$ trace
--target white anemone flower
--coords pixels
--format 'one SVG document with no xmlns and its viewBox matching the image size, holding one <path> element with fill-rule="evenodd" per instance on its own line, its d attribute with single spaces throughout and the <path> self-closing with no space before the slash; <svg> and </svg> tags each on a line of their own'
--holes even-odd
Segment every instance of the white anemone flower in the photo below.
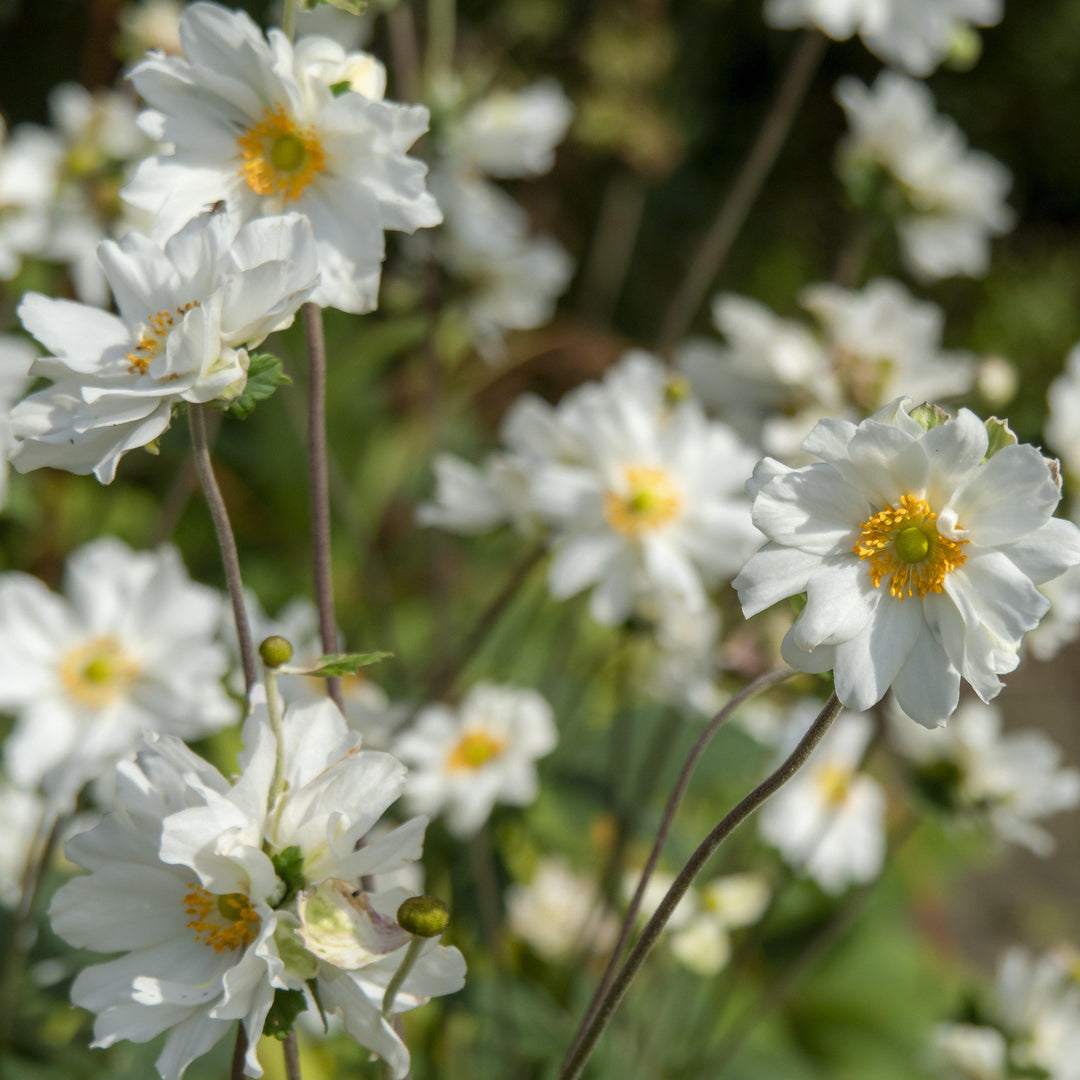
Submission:
<svg viewBox="0 0 1080 1080">
<path fill-rule="evenodd" d="M 5 839 L 0 848 L 0 904 L 13 908 L 19 901 L 26 882 L 29 861 L 33 847 L 41 837 L 42 828 L 52 821 L 52 815 L 44 800 L 36 793 L 0 780 L 0 833 Z"/>
<path fill-rule="evenodd" d="M 50 910 L 54 929 L 71 944 L 124 955 L 82 971 L 72 987 L 73 1002 L 96 1013 L 94 1046 L 106 1047 L 121 1039 L 143 1042 L 167 1032 L 157 1067 L 164 1080 L 177 1080 L 191 1061 L 208 1051 L 240 1020 L 249 1038 L 245 1074 L 262 1076 L 256 1048 L 277 991 L 302 991 L 307 1007 L 315 1006 L 306 983 L 314 978 L 323 1008 L 341 1014 L 347 1032 L 386 1061 L 395 1080 L 408 1073 L 409 1053 L 388 1019 L 380 1016 L 383 994 L 410 941 L 392 916 L 407 894 L 399 888 L 369 895 L 356 888 L 360 877 L 397 871 L 420 857 L 425 821 L 417 818 L 372 842 L 360 843 L 401 791 L 405 769 L 389 754 L 359 750 L 337 709 L 324 698 L 287 708 L 278 741 L 261 705 L 246 722 L 240 777 L 232 784 L 175 738 L 150 736 L 136 760 L 119 766 L 116 812 L 68 843 L 68 857 L 91 872 L 59 889 Z M 433 940 L 417 961 L 395 1001 L 394 1012 L 416 1007 L 433 995 L 452 992 L 463 984 L 464 962 L 457 950 L 437 946 Z M 274 785 L 283 770 L 283 789 Z"/>
<path fill-rule="evenodd" d="M 932 732 L 911 723 L 901 715 L 894 727 L 894 744 L 915 764 L 917 774 L 952 809 L 985 820 L 994 833 L 1005 841 L 1021 844 L 1037 854 L 1048 855 L 1055 849 L 1054 837 L 1038 824 L 1044 818 L 1080 806 L 1080 771 L 1062 766 L 1062 750 L 1043 731 L 1027 729 L 1019 732 L 1002 732 L 1002 715 L 997 708 L 974 700 L 961 704 L 944 730 Z"/>
<path fill-rule="evenodd" d="M 1066 472 L 1071 477 L 1080 478 L 1080 344 L 1076 344 L 1070 352 L 1066 360 L 1064 372 L 1053 379 L 1047 395 L 1048 415 L 1045 427 L 1045 436 L 1050 447 L 1060 455 Z"/>
<path fill-rule="evenodd" d="M 854 77 L 845 77 L 836 84 L 835 96 L 847 115 L 850 130 L 838 149 L 842 174 L 875 182 L 880 174 L 894 186 L 899 207 L 896 222 L 903 258 L 911 274 L 928 281 L 958 275 L 982 277 L 989 267 L 991 238 L 1008 233 L 1015 223 L 1015 214 L 1005 202 L 1013 180 L 1008 169 L 990 155 L 969 149 L 966 137 L 954 121 L 937 113 L 933 94 L 923 83 L 885 70 L 870 89 Z"/>
<path fill-rule="evenodd" d="M 1004 12 L 1004 0 L 766 0 L 765 19 L 771 25 L 782 28 L 812 25 L 838 41 L 858 33 L 869 50 L 882 59 L 920 77 L 928 76 L 977 27 L 993 26 L 1000 22 Z"/>
<path fill-rule="evenodd" d="M 476 833 L 488 819 L 496 803 L 524 806 L 534 801 L 540 789 L 535 762 L 552 751 L 558 739 L 551 707 L 536 690 L 482 683 L 472 688 L 457 708 L 436 704 L 422 708 L 413 727 L 397 737 L 393 751 L 412 767 L 405 792 L 411 809 L 429 816 L 444 814 L 450 831 L 461 838 Z"/>
<path fill-rule="evenodd" d="M 510 931 L 548 963 L 565 963 L 580 954 L 605 955 L 615 942 L 618 924 L 615 914 L 604 903 L 596 880 L 577 873 L 563 857 L 546 855 L 539 862 L 527 884 L 513 884 L 507 891 L 507 918 Z"/>
<path fill-rule="evenodd" d="M 1040 661 L 1046 662 L 1054 658 L 1065 646 L 1080 638 L 1080 566 L 1073 566 L 1059 577 L 1039 587 L 1051 603 L 1050 610 L 1037 627 L 1025 638 L 1024 646 L 1028 654 Z"/>
<path fill-rule="evenodd" d="M 791 867 L 815 880 L 824 891 L 837 896 L 851 885 L 874 881 L 883 869 L 886 847 L 885 819 L 886 799 L 880 784 L 859 769 L 874 732 L 873 722 L 867 715 L 843 713 L 808 762 L 762 809 L 759 825 L 763 838 L 778 850 Z M 789 732 L 791 749 L 802 732 Z"/>
<path fill-rule="evenodd" d="M 1036 626 L 1051 604 L 1037 587 L 1080 562 L 1080 528 L 1052 515 L 1060 499 L 1060 480 L 1050 463 L 1033 447 L 1020 445 L 1001 422 L 994 424 L 995 445 L 991 447 L 987 427 L 968 409 L 949 419 L 929 408 L 920 410 L 929 431 L 910 413 L 910 402 L 901 399 L 859 424 L 825 420 L 818 424 L 803 446 L 820 461 L 794 470 L 768 458 L 758 464 L 752 484 L 754 522 L 770 542 L 751 558 L 734 583 L 748 618 L 786 597 L 806 592 L 809 600 L 783 641 L 782 654 L 796 669 L 814 672 L 833 670 L 837 695 L 846 706 L 861 712 L 880 700 L 891 685 L 903 711 L 928 727 L 943 723 L 957 706 L 961 675 L 986 702 L 1003 688 L 999 676 L 1016 668 L 1022 637 Z"/>
<path fill-rule="evenodd" d="M 10 412 L 15 403 L 25 395 L 31 383 L 30 370 L 38 353 L 34 346 L 23 338 L 8 334 L 0 334 L 0 507 L 4 504 L 7 495 L 8 479 L 8 460 L 14 448 L 14 441 L 11 433 Z"/>
<path fill-rule="evenodd" d="M 113 480 L 120 457 L 130 449 L 150 443 L 167 429 L 175 404 L 226 401 L 243 391 L 250 360 L 248 351 L 270 333 L 290 325 L 300 304 L 308 299 L 319 278 L 309 223 L 297 214 L 244 223 L 229 213 L 204 213 L 163 244 L 131 232 L 121 242 L 103 241 L 97 251 L 120 311 L 119 316 L 85 305 L 29 293 L 17 308 L 22 324 L 51 354 L 35 363 L 32 372 L 54 379 L 52 385 L 27 397 L 12 410 L 11 423 L 16 445 L 11 461 L 20 472 L 50 466 L 81 474 L 92 473 L 104 484 Z"/>
<path fill-rule="evenodd" d="M 376 307 L 387 229 L 410 231 L 440 223 L 441 214 L 424 181 L 426 166 L 405 152 L 428 128 L 428 110 L 374 99 L 348 88 L 338 93 L 309 62 L 317 45 L 308 40 L 294 48 L 282 32 L 272 28 L 266 38 L 247 14 L 202 1 L 186 7 L 180 27 L 184 59 L 152 54 L 130 73 L 136 89 L 154 111 L 144 116 L 144 127 L 164 142 L 164 151 L 144 161 L 121 195 L 134 205 L 157 216 L 162 233 L 171 232 L 209 205 L 222 201 L 246 220 L 293 210 L 308 216 L 315 236 L 321 280 L 314 302 L 358 314 Z"/>
<path fill-rule="evenodd" d="M 31 576 L 13 572 L 0 576 L 0 708 L 16 717 L 16 727 L 3 746 L 6 768 L 15 781 L 28 789 L 38 786 L 61 801 L 73 798 L 83 784 L 132 751 L 142 730 L 161 731 L 194 740 L 237 720 L 237 710 L 220 684 L 228 663 L 225 651 L 215 640 L 219 608 L 216 591 L 190 581 L 177 550 L 166 546 L 154 552 L 133 552 L 118 539 L 106 537 L 79 548 L 67 561 L 63 595 L 58 595 Z"/>
<path fill-rule="evenodd" d="M 1004 1035 L 994 1027 L 955 1023 L 944 1023 L 936 1026 L 933 1033 L 931 1060 L 936 1072 L 946 1080 L 1006 1080 L 1008 1073 L 1008 1046 Z"/>
<path fill-rule="evenodd" d="M 31 124 L 21 124 L 8 136 L 4 121 L 0 116 L 0 280 L 10 280 L 20 271 L 24 257 L 40 252 L 49 240 L 50 212 L 63 162 L 64 150 L 61 140 L 53 131 Z"/>
<path fill-rule="evenodd" d="M 684 396 L 686 387 L 675 384 L 661 362 L 647 354 L 631 352 L 602 382 L 578 389 L 560 408 L 560 419 L 582 449 L 577 462 L 551 461 L 536 470 L 533 480 L 533 502 L 549 525 L 553 552 L 548 585 L 555 599 L 566 599 L 591 587 L 590 613 L 599 622 L 617 626 L 647 602 L 704 608 L 707 588 L 728 580 L 758 543 L 741 490 L 751 469 L 752 453 L 724 424 L 707 420 L 698 402 Z"/>
<path fill-rule="evenodd" d="M 118 26 L 120 33 L 120 50 L 129 60 L 141 59 L 147 52 L 154 50 L 170 55 L 179 55 L 182 51 L 179 29 L 181 16 L 185 6 L 182 0 L 140 0 L 140 2 L 126 4 L 118 13 Z"/>
<path fill-rule="evenodd" d="M 765 912 L 770 898 L 770 887 L 761 874 L 746 872 L 716 877 L 694 893 L 697 900 L 697 910 L 684 926 L 671 933 L 670 944 L 673 956 L 688 969 L 704 977 L 713 977 L 726 967 L 732 952 L 731 931 L 755 924 Z"/>
</svg>

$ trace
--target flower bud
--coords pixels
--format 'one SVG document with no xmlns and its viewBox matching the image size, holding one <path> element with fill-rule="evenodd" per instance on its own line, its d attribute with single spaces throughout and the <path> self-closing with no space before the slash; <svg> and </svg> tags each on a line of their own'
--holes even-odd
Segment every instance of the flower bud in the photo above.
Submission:
<svg viewBox="0 0 1080 1080">
<path fill-rule="evenodd" d="M 279 635 L 274 635 L 263 640 L 259 647 L 259 654 L 264 664 L 270 668 L 277 668 L 289 662 L 293 655 L 293 649 L 290 642 L 285 638 Z"/>
<path fill-rule="evenodd" d="M 402 903 L 397 912 L 397 921 L 401 928 L 418 937 L 436 937 L 444 931 L 449 922 L 450 912 L 444 903 L 436 897 L 423 895 L 410 898 Z"/>
</svg>

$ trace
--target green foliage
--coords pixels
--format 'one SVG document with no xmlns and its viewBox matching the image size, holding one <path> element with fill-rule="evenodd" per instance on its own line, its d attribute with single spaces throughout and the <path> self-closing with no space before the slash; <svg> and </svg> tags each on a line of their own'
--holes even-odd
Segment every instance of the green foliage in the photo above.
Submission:
<svg viewBox="0 0 1080 1080">
<path fill-rule="evenodd" d="M 283 1041 L 291 1032 L 297 1018 L 307 1007 L 303 991 L 276 989 L 274 1000 L 264 1023 L 263 1033 Z"/>
<path fill-rule="evenodd" d="M 280 359 L 270 354 L 253 353 L 250 357 L 247 379 L 241 393 L 227 405 L 225 411 L 231 416 L 237 419 L 246 419 L 252 413 L 259 402 L 264 401 L 273 395 L 279 386 L 291 385 L 292 381 L 291 377 L 285 374 Z"/>
</svg>

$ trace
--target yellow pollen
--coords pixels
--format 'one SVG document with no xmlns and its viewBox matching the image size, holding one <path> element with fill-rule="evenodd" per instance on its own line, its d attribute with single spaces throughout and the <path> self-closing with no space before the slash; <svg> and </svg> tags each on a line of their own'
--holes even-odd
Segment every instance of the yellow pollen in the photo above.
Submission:
<svg viewBox="0 0 1080 1080">
<path fill-rule="evenodd" d="M 817 782 L 824 800 L 831 807 L 839 807 L 846 801 L 853 776 L 852 771 L 835 765 L 827 765 L 818 773 Z"/>
<path fill-rule="evenodd" d="M 240 893 L 216 895 L 197 885 L 193 885 L 184 898 L 184 912 L 191 917 L 186 926 L 194 930 L 196 939 L 212 947 L 217 952 L 230 951 L 245 947 L 257 936 L 260 920 L 246 896 Z"/>
<path fill-rule="evenodd" d="M 505 747 L 505 743 L 480 730 L 465 734 L 452 751 L 447 761 L 447 767 L 450 771 L 477 770 L 501 754 Z"/>
<path fill-rule="evenodd" d="M 861 559 L 869 560 L 871 580 L 875 587 L 880 587 L 884 579 L 889 578 L 889 593 L 899 600 L 916 595 L 923 599 L 929 592 L 942 593 L 946 576 L 967 561 L 963 549 L 968 541 L 951 539 L 940 534 L 936 525 L 937 515 L 932 512 L 924 499 L 903 495 L 898 506 L 889 506 L 869 518 L 862 526 L 858 541 L 852 549 Z"/>
<path fill-rule="evenodd" d="M 138 675 L 138 665 L 126 655 L 119 644 L 111 638 L 102 637 L 71 650 L 61 660 L 59 673 L 61 681 L 70 694 L 81 704 L 95 708 L 105 707 L 122 694 Z"/>
<path fill-rule="evenodd" d="M 200 307 L 198 300 L 184 304 L 173 311 L 161 310 L 149 316 L 146 323 L 139 327 L 139 341 L 135 348 L 127 353 L 130 374 L 146 374 L 152 361 L 164 351 L 167 338 L 177 320 L 195 307 Z"/>
<path fill-rule="evenodd" d="M 682 503 L 679 493 L 667 473 L 663 469 L 647 466 L 636 466 L 626 469 L 626 492 L 621 494 L 613 491 L 606 492 L 604 504 L 606 518 L 611 526 L 625 535 L 633 537 L 657 530 L 668 524 L 679 515 Z"/>
<path fill-rule="evenodd" d="M 282 104 L 264 110 L 261 121 L 249 128 L 237 141 L 242 161 L 240 172 L 253 192 L 260 195 L 281 195 L 286 201 L 297 199 L 303 191 L 325 168 L 325 153 L 313 128 L 300 129 Z"/>
</svg>

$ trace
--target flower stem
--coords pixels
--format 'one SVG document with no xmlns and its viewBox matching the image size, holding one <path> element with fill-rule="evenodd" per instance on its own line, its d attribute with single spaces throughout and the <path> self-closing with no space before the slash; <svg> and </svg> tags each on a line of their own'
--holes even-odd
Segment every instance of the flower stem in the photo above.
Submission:
<svg viewBox="0 0 1080 1080">
<path fill-rule="evenodd" d="M 302 1080 L 300 1061 L 296 1034 L 294 1030 L 289 1032 L 282 1045 L 287 1080 Z"/>
<path fill-rule="evenodd" d="M 398 993 L 420 954 L 423 948 L 426 939 L 417 935 L 412 938 L 400 965 L 392 977 L 385 990 L 381 1013 L 384 1018 L 389 1019 L 392 1015 L 393 1005 Z"/>
<path fill-rule="evenodd" d="M 334 653 L 338 648 L 331 564 L 331 538 L 325 413 L 326 391 L 326 350 L 321 307 L 308 301 L 302 308 L 308 360 L 308 425 L 307 438 L 315 594 L 318 613 L 321 644 L 324 653 Z M 328 694 L 339 708 L 345 711 L 340 677 L 326 680 Z"/>
<path fill-rule="evenodd" d="M 284 0 L 281 25 L 281 29 L 290 42 L 294 40 L 295 36 L 295 25 L 297 5 L 297 0 Z"/>
<path fill-rule="evenodd" d="M 237 1034 L 230 1069 L 230 1080 L 244 1080 L 244 1073 L 245 1059 L 248 1045 L 245 1031 L 242 1020 L 237 1024 Z"/>
<path fill-rule="evenodd" d="M 788 61 L 779 89 L 752 147 L 664 316 L 658 338 L 658 348 L 664 352 L 685 335 L 705 295 L 721 270 L 733 245 L 777 159 L 824 54 L 828 39 L 819 31 L 811 30 L 805 33 Z"/>
<path fill-rule="evenodd" d="M 829 729 L 842 707 L 834 692 L 798 745 L 781 765 L 729 812 L 697 848 L 679 874 L 649 921 L 597 1008 L 593 1019 L 576 1039 L 577 1045 L 568 1055 L 559 1074 L 559 1080 L 577 1080 L 622 999 L 654 946 L 676 907 L 702 869 L 727 837 L 773 794 L 797 773 Z"/>
<path fill-rule="evenodd" d="M 714 736 L 738 707 L 751 698 L 795 674 L 793 670 L 785 667 L 762 675 L 732 697 L 709 722 L 691 749 L 683 765 L 667 804 L 651 850 L 627 909 L 607 965 L 570 1049 L 570 1055 L 576 1050 L 581 1037 L 595 1018 L 597 1011 L 613 980 L 620 960 L 635 926 L 645 892 L 653 874 L 697 764 Z"/>
<path fill-rule="evenodd" d="M 255 653 L 244 597 L 237 548 L 225 503 L 217 483 L 210 456 L 206 427 L 205 406 L 189 404 L 188 415 L 195 467 L 212 520 L 220 551 L 227 585 L 233 611 L 245 683 L 245 690 L 249 695 L 257 680 Z"/>
</svg>

